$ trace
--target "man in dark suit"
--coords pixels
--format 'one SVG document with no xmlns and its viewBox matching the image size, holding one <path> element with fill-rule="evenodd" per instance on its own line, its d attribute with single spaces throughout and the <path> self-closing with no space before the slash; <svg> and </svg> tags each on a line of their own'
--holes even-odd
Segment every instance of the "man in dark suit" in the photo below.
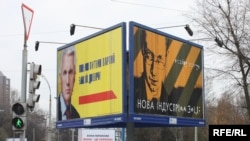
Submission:
<svg viewBox="0 0 250 141">
<path fill-rule="evenodd" d="M 74 46 L 71 46 L 62 50 L 61 61 L 59 73 L 61 82 L 61 92 L 57 100 L 59 102 L 57 103 L 58 109 L 58 120 L 65 120 L 77 118 L 80 118 L 80 116 L 76 109 L 75 108 L 71 103 L 71 99 L 73 92 L 74 85 L 75 79 L 76 69 L 76 57 L 75 50 Z"/>
<path fill-rule="evenodd" d="M 151 114 L 188 117 L 203 118 L 204 114 L 203 115 L 202 94 L 203 96 L 202 87 L 203 82 L 202 79 L 202 69 L 200 69 L 202 62 L 198 60 L 200 59 L 202 54 L 196 50 L 194 46 L 186 44 L 181 45 L 176 56 L 171 51 L 177 51 L 178 44 L 175 48 L 175 41 L 172 39 L 155 32 L 141 28 L 137 28 L 134 35 L 134 74 L 134 113 L 139 114 Z M 194 56 L 197 55 L 197 58 L 189 59 L 190 53 Z M 199 68 L 195 68 L 194 65 L 199 66 Z"/>
<path fill-rule="evenodd" d="M 167 52 L 169 39 L 165 37 L 158 34 L 140 29 L 137 30 L 139 31 L 135 34 L 135 38 L 139 39 L 135 46 L 136 50 L 140 50 L 137 48 L 140 48 L 143 60 L 143 71 L 140 77 L 134 77 L 134 88 L 135 86 L 134 93 L 135 96 L 134 101 L 134 109 L 135 113 L 145 113 L 162 114 L 166 114 L 165 104 L 167 104 L 168 100 L 168 95 L 164 87 L 163 82 L 165 78 L 166 70 L 167 56 Z M 139 69 L 136 66 L 135 69 Z"/>
</svg>

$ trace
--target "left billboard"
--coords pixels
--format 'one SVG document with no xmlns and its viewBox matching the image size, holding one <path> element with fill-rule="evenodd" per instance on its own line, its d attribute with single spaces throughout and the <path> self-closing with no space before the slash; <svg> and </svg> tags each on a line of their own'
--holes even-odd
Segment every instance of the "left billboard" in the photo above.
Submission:
<svg viewBox="0 0 250 141">
<path fill-rule="evenodd" d="M 124 98 L 125 94 L 125 77 L 126 53 L 126 27 L 125 23 L 121 23 L 84 38 L 68 44 L 57 49 L 57 127 L 62 128 L 98 126 L 110 126 L 123 123 L 125 119 L 125 108 L 126 98 Z"/>
</svg>

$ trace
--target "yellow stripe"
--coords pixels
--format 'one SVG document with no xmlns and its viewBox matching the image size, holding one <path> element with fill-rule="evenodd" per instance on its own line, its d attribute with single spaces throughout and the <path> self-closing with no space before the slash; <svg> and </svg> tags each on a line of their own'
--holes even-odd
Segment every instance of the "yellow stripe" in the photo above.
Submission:
<svg viewBox="0 0 250 141">
<path fill-rule="evenodd" d="M 195 83 L 195 88 L 202 88 L 203 84 L 202 79 L 202 71 L 201 71 L 197 80 L 196 85 Z"/>
<path fill-rule="evenodd" d="M 169 72 L 173 66 L 175 59 L 179 52 L 181 48 L 182 44 L 181 42 L 174 40 L 173 40 L 168 50 L 167 59 L 166 74 L 167 77 L 169 73 Z"/>
</svg>

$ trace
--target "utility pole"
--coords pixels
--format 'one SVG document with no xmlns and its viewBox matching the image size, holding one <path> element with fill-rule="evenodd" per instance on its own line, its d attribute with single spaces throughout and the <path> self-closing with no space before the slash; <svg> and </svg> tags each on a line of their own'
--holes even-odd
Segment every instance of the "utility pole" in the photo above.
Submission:
<svg viewBox="0 0 250 141">
<path fill-rule="evenodd" d="M 71 129 L 72 133 L 72 139 L 70 140 L 74 141 L 74 133 L 75 129 L 73 128 Z"/>
<path fill-rule="evenodd" d="M 27 42 L 29 35 L 29 33 L 33 17 L 34 11 L 30 8 L 24 4 L 21 5 L 23 19 L 24 27 L 24 42 L 22 56 L 22 71 L 21 88 L 21 95 L 20 102 L 25 103 L 26 103 L 26 93 L 27 75 L 27 61 L 28 59 Z M 22 133 L 20 135 L 20 140 L 23 141 L 24 141 L 25 137 L 25 135 L 26 129 L 24 129 Z M 26 116 L 27 116 L 27 112 L 26 112 Z M 27 109 L 25 109 L 26 111 L 27 111 Z"/>
<path fill-rule="evenodd" d="M 26 103 L 26 84 L 27 80 L 26 82 L 27 78 L 27 44 L 26 37 L 24 37 L 24 46 L 22 54 L 22 74 L 21 89 L 21 95 L 20 102 L 25 103 Z M 24 141 L 25 135 L 25 130 L 23 130 L 23 131 L 20 135 L 20 140 L 23 141 Z"/>
</svg>

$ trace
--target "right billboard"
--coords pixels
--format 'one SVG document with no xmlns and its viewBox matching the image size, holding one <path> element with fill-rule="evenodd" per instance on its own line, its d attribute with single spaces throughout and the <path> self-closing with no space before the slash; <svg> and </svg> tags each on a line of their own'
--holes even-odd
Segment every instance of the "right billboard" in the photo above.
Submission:
<svg viewBox="0 0 250 141">
<path fill-rule="evenodd" d="M 205 125 L 204 114 L 204 85 L 203 78 L 204 74 L 203 65 L 203 48 L 202 46 L 180 38 L 174 36 L 134 22 L 130 22 L 130 46 L 129 48 L 130 52 L 129 56 L 130 74 L 130 107 L 129 111 L 130 115 L 130 120 L 137 124 L 145 126 L 151 125 L 155 126 L 164 125 L 193 126 L 200 126 Z"/>
</svg>

